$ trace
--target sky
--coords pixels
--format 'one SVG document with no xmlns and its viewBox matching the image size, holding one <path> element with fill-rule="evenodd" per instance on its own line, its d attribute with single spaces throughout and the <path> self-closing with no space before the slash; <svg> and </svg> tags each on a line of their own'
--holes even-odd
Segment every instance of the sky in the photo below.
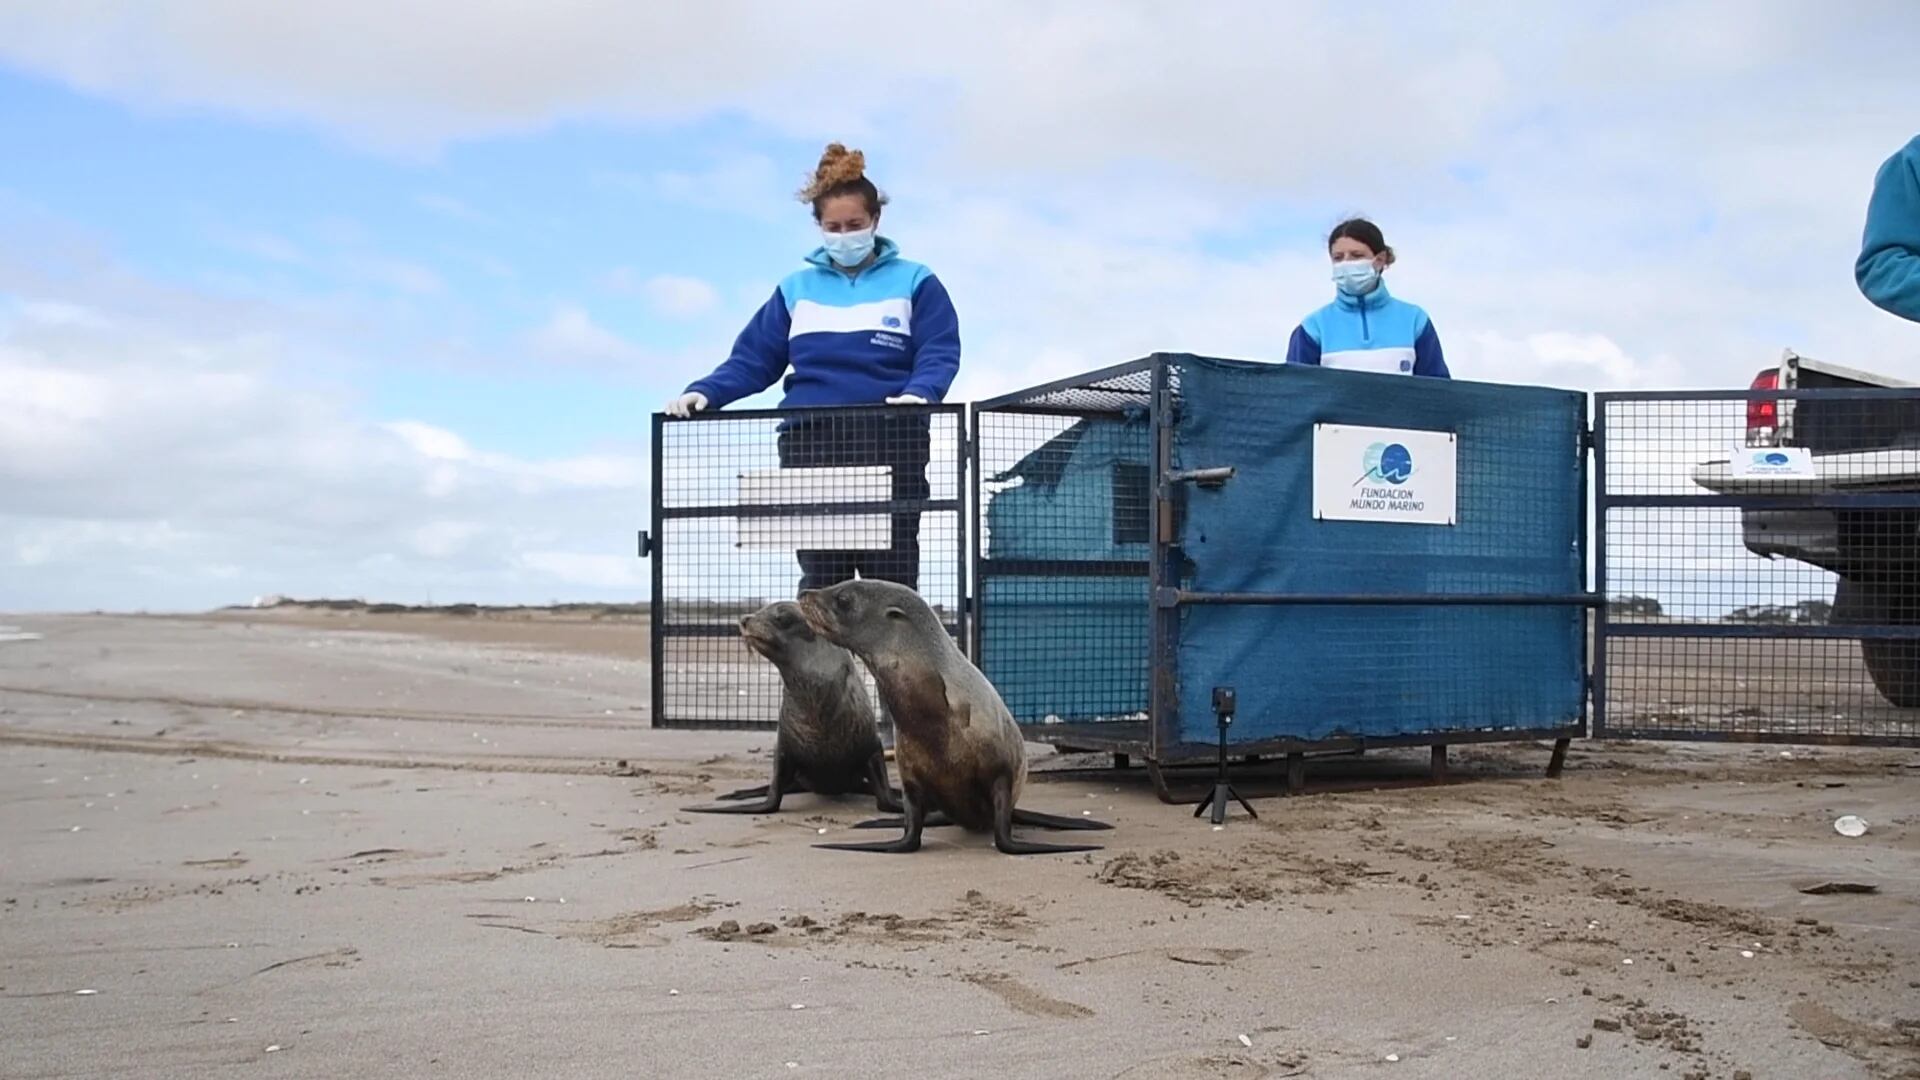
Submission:
<svg viewBox="0 0 1920 1080">
<path fill-rule="evenodd" d="M 1909 0 L 1723 4 L 938 2 L 879 12 L 870 4 L 459 3 L 425 0 L 286 5 L 228 0 L 0 0 L 0 610 L 198 610 L 269 594 L 492 603 L 644 599 L 649 575 L 633 544 L 647 517 L 649 414 L 724 357 L 735 333 L 818 237 L 795 193 L 827 140 L 858 146 L 890 201 L 883 230 L 946 283 L 962 320 L 963 366 L 949 400 L 964 401 L 1163 350 L 1278 361 L 1299 318 L 1329 299 L 1325 230 L 1356 211 L 1379 220 L 1400 257 L 1389 283 L 1430 312 L 1456 377 L 1583 389 L 1742 387 L 1784 349 L 1920 381 L 1920 330 L 1866 304 L 1850 275 L 1874 170 L 1920 129 L 1920 11 Z"/>
</svg>

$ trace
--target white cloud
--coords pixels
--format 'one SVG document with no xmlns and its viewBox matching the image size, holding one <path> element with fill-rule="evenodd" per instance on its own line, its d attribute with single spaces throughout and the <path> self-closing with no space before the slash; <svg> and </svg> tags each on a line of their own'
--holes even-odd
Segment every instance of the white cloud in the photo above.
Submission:
<svg viewBox="0 0 1920 1080">
<path fill-rule="evenodd" d="M 1503 374 L 1510 381 L 1541 385 L 1594 389 L 1646 388 L 1654 379 L 1655 366 L 1628 354 L 1615 342 L 1601 334 L 1579 334 L 1555 331 L 1528 335 L 1522 339 L 1509 339 L 1496 332 L 1484 332 L 1474 335 L 1463 351 L 1484 365 Z"/>
<path fill-rule="evenodd" d="M 528 552 L 519 557 L 519 566 L 553 582 L 577 589 L 583 587 L 598 589 L 645 589 L 648 583 L 645 565 L 630 555 L 551 550 Z"/>
<path fill-rule="evenodd" d="M 862 57 L 866 82 L 890 92 L 852 99 L 818 75 L 818 64 L 870 10 L 850 0 L 791 9 L 742 0 L 686 5 L 470 5 L 352 0 L 290 11 L 232 0 L 109 1 L 84 5 L 15 6 L 0 13 L 0 58 L 142 106 L 214 106 L 248 115 L 298 118 L 391 146 L 430 146 L 441 140 L 539 128 L 560 119 L 616 117 L 663 122 L 734 112 L 811 136 L 827 127 L 850 138 L 902 127 L 952 131 L 950 166 L 988 172 L 1147 164 L 1249 183 L 1307 185 L 1331 193 L 1390 181 L 1417 186 L 1491 133 L 1506 137 L 1573 101 L 1613 103 L 1629 114 L 1660 104 L 1680 118 L 1722 123 L 1755 81 L 1817 118 L 1841 102 L 1809 100 L 1807 80 L 1780 77 L 1790 67 L 1818 68 L 1831 85 L 1849 81 L 1887 91 L 1844 104 L 1909 117 L 1914 93 L 1902 72 L 1920 33 L 1907 0 L 1875 0 L 1819 10 L 1786 0 L 1756 0 L 1729 21 L 1724 5 L 1700 0 L 1639 12 L 1515 5 L 1477 8 L 1472 19 L 1412 7 L 1382 12 L 1336 1 L 1279 8 L 1253 0 L 1180 8 L 1138 0 L 1090 5 L 932 4 L 892 13 L 888 45 Z M 759 194 L 787 169 L 748 152 L 722 158 L 707 175 L 663 175 L 657 182 L 695 199 L 717 189 Z"/>
<path fill-rule="evenodd" d="M 1057 165 L 1146 157 L 1301 177 L 1334 162 L 1383 168 L 1453 146 L 1476 131 L 1507 80 L 1455 18 L 1352 16 L 1348 6 L 1209 5 L 1189 11 L 1141 2 L 1065 8 L 1028 5 L 924 5 L 893 14 L 888 45 L 863 57 L 866 80 L 894 90 L 863 106 L 817 75 L 818 58 L 844 42 L 844 25 L 871 15 L 857 3 L 821 3 L 797 10 L 738 0 L 698 5 L 394 6 L 354 0 L 305 11 L 267 11 L 233 0 L 51 7 L 0 16 L 0 55 L 89 89 L 150 105 L 211 105 L 257 116 L 292 116 L 388 146 L 430 146 L 439 140 L 535 128 L 565 117 L 617 116 L 664 122 L 726 110 L 811 134 L 829 117 L 839 133 L 858 138 L 904 108 L 939 109 L 973 159 Z M 757 190 L 772 168 L 749 157 L 717 166 L 723 178 Z M 1374 137 L 1351 139 L 1354 115 L 1367 117 Z"/>
<path fill-rule="evenodd" d="M 521 465 L 519 470 L 533 479 L 573 488 L 621 490 L 631 491 L 647 483 L 644 463 L 636 457 L 604 455 L 584 455 Z"/>
<path fill-rule="evenodd" d="M 637 355 L 636 348 L 618 335 L 598 324 L 584 308 L 574 304 L 561 304 L 555 308 L 549 320 L 530 335 L 531 345 L 543 352 L 564 359 L 605 361 L 630 359 Z"/>
<path fill-rule="evenodd" d="M 568 457 L 521 457 L 481 448 L 455 432 L 415 420 L 372 423 L 357 419 L 342 400 L 298 381 L 304 348 L 280 339 L 203 337 L 133 324 L 110 309 L 93 308 L 81 324 L 59 316 L 60 307 L 20 305 L 0 333 L 0 507 L 0 608 L 201 608 L 262 593 L 357 595 L 419 600 L 431 595 L 495 601 L 526 599 L 527 573 L 520 554 L 587 542 L 624 552 L 644 511 L 646 467 L 639 454 L 610 449 Z M 602 596 L 635 596 L 618 575 L 602 572 Z"/>
<path fill-rule="evenodd" d="M 639 285 L 639 291 L 655 313 L 671 318 L 685 319 L 708 313 L 718 304 L 719 296 L 714 287 L 704 280 L 685 276 L 665 274 L 651 277 Z"/>
<path fill-rule="evenodd" d="M 473 451 L 456 433 L 415 421 L 396 421 L 380 425 L 402 439 L 413 451 L 427 458 L 445 461 L 461 461 L 473 459 Z"/>
<path fill-rule="evenodd" d="M 395 5 L 358 0 L 312 8 L 265 8 L 238 0 L 182 0 L 158 4 L 123 3 L 0 9 L 0 57 L 96 92 L 131 98 L 145 107 L 218 106 L 256 117 L 311 119 L 381 145 L 408 149 L 453 136 L 530 130 L 563 116 L 610 115 L 672 120 L 719 100 L 764 103 L 770 113 L 780 111 L 779 98 L 766 92 L 768 78 L 796 77 L 804 100 L 822 104 L 845 98 L 838 88 L 812 77 L 821 49 L 837 36 L 832 15 L 817 7 L 803 11 L 728 0 L 689 8 L 678 5 L 598 5 L 575 0 L 540 6 Z M 732 42 L 729 63 L 716 63 L 710 50 L 688 47 L 698 39 Z"/>
<path fill-rule="evenodd" d="M 485 532 L 485 526 L 475 522 L 465 521 L 433 521 L 414 529 L 411 536 L 413 550 L 420 555 L 431 558 L 444 558 L 458 554 L 474 539 Z"/>
<path fill-rule="evenodd" d="M 946 281 L 960 312 L 967 355 L 951 398 L 963 401 L 1167 349 L 1277 360 L 1295 323 L 1330 294 L 1317 233 L 1348 208 L 1377 215 L 1401 255 L 1391 286 L 1431 312 L 1458 375 L 1575 387 L 1740 386 L 1783 348 L 1920 379 L 1920 338 L 1858 297 L 1850 272 L 1873 168 L 1914 133 L 1920 27 L 1908 0 L 1815 7 L 1779 0 L 1728 8 L 1702 0 L 1639 10 L 1483 4 L 1470 19 L 1413 5 L 1382 13 L 1345 3 L 1299 4 L 920 5 L 890 15 L 887 47 L 863 53 L 865 96 L 818 77 L 820 61 L 871 13 L 859 4 L 489 5 L 341 3 L 266 9 L 232 0 L 0 9 L 0 59 L 144 109 L 205 108 L 298 122 L 403 153 L 572 119 L 666 125 L 726 116 L 699 167 L 599 175 L 638 199 L 789 222 L 804 166 L 754 145 L 769 132 L 861 144 L 890 195 L 889 230 Z M 275 357 L 337 334 L 333 312 L 261 312 L 102 272 L 104 302 L 0 313 L 31 328 L 0 333 L 0 505 L 24 508 L 0 527 L 19 549 L 70 567 L 261 567 L 295 579 L 237 583 L 239 591 L 294 592 L 304 571 L 289 550 L 365 594 L 414 588 L 439 571 L 430 550 L 489 588 L 517 588 L 531 576 L 621 590 L 639 587 L 642 566 L 579 537 L 624 531 L 646 482 L 639 460 L 616 453 L 537 461 L 500 456 L 437 427 L 355 424 L 344 405 L 290 390 Z M 714 362 L 712 341 L 667 358 L 597 322 L 583 305 L 561 302 L 526 341 L 545 356 L 687 377 Z M 447 288 L 431 269 L 370 250 L 367 232 L 342 225 L 315 238 L 313 261 L 333 267 L 328 243 L 366 280 L 413 297 Z M 0 292 L 63 298 L 66 276 L 98 268 L 90 240 L 30 246 L 47 256 L 22 268 L 19 244 L 0 245 Z M 658 317 L 693 318 L 717 306 L 711 284 L 629 273 L 608 283 L 645 297 Z M 92 507 L 145 533 L 80 529 Z M 158 311 L 175 327 L 233 327 L 226 336 L 152 329 Z M 466 204 L 427 194 L 418 205 L 459 218 Z M 316 550 L 314 536 L 349 537 L 339 552 Z M 298 256 L 259 235 L 254 254 Z M 743 286 L 741 305 L 761 300 L 770 282 Z"/>
<path fill-rule="evenodd" d="M 720 157 L 705 168 L 694 170 L 666 170 L 649 174 L 602 172 L 596 177 L 601 183 L 624 190 L 650 202 L 660 200 L 736 216 L 765 220 L 780 220 L 790 211 L 795 194 L 803 184 L 802 170 L 793 170 L 789 177 L 766 154 L 736 151 Z"/>
</svg>

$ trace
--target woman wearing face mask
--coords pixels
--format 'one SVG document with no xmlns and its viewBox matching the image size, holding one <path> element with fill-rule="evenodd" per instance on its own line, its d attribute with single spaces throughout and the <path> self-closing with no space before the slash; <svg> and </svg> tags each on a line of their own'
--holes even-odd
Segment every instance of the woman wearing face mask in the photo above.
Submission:
<svg viewBox="0 0 1920 1080">
<path fill-rule="evenodd" d="M 781 408 L 872 405 L 924 405 L 941 401 L 956 375 L 961 353 L 957 317 L 942 283 L 923 265 L 900 258 L 895 242 L 876 233 L 885 199 L 864 173 L 864 154 L 830 143 L 799 199 L 810 205 L 824 244 L 806 257 L 807 266 L 787 276 L 736 339 L 729 359 L 666 405 L 667 414 L 678 417 L 725 405 L 768 388 L 787 371 Z M 889 465 L 895 502 L 928 499 L 929 424 L 927 415 L 878 413 L 820 418 L 792 417 L 782 423 L 777 445 L 783 468 Z M 890 547 L 882 551 L 800 550 L 801 590 L 823 588 L 856 576 L 885 579 L 917 589 L 919 511 L 894 513 Z"/>
<path fill-rule="evenodd" d="M 1341 223 L 1329 234 L 1328 245 L 1336 291 L 1335 301 L 1310 314 L 1293 332 L 1286 362 L 1379 373 L 1394 373 L 1450 378 L 1436 331 L 1426 313 L 1417 306 L 1390 296 L 1382 275 L 1396 259 L 1377 225 L 1358 217 Z"/>
</svg>

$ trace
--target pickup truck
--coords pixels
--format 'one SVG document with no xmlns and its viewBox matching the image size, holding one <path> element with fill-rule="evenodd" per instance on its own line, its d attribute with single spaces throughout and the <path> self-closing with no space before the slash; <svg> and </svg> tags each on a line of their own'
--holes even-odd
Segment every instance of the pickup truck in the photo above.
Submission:
<svg viewBox="0 0 1920 1080">
<path fill-rule="evenodd" d="M 1920 494 L 1920 397 L 1897 400 L 1803 400 L 1754 398 L 1747 402 L 1745 445 L 1758 454 L 1753 468 L 1736 469 L 1728 459 L 1703 462 L 1693 472 L 1694 483 L 1717 493 L 1735 495 L 1839 494 L 1861 492 Z M 1809 509 L 1744 509 L 1742 538 L 1749 551 L 1767 558 L 1788 558 L 1811 564 L 1837 575 L 1830 622 L 1836 625 L 1920 625 L 1920 510 L 1864 508 L 1859 510 Z M 1920 707 L 1920 639 L 1862 639 L 1860 652 L 1879 693 L 1896 707 Z M 1755 390 L 1908 387 L 1914 384 L 1805 358 L 1788 349 L 1777 366 L 1762 370 L 1750 384 Z M 1805 450 L 1798 468 L 1786 450 Z"/>
</svg>

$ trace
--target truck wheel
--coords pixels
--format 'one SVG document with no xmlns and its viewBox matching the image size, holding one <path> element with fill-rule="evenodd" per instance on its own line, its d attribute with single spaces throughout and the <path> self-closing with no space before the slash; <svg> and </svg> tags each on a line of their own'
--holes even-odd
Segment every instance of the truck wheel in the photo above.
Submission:
<svg viewBox="0 0 1920 1080">
<path fill-rule="evenodd" d="M 1832 621 L 1836 625 L 1910 625 L 1920 622 L 1920 597 L 1913 586 L 1865 582 L 1841 578 L 1836 587 Z M 1878 691 L 1891 704 L 1904 708 L 1920 707 L 1920 639 L 1863 639 L 1860 643 L 1863 660 Z"/>
</svg>

